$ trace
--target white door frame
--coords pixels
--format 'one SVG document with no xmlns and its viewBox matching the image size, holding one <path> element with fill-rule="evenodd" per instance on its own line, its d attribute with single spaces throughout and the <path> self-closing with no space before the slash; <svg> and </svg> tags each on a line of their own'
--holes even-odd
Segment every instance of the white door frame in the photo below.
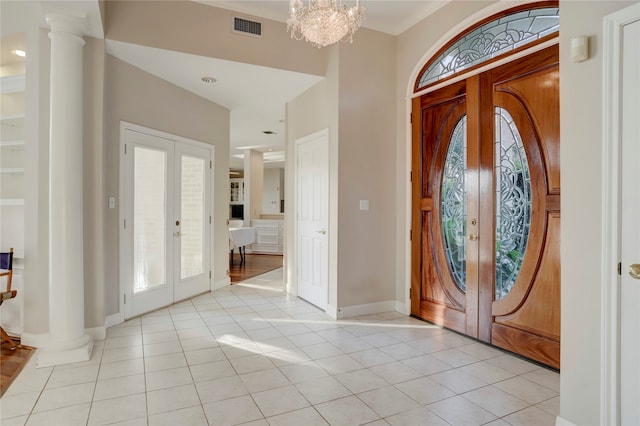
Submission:
<svg viewBox="0 0 640 426">
<path fill-rule="evenodd" d="M 620 276 L 617 271 L 620 260 L 620 212 L 621 163 L 620 156 L 622 146 L 621 133 L 621 125 L 622 112 L 620 107 L 622 84 L 620 80 L 622 59 L 621 55 L 622 29 L 626 24 L 640 19 L 640 2 L 626 8 L 604 17 L 603 46 L 603 140 L 602 163 L 603 170 L 601 230 L 602 234 L 601 269 L 601 369 L 600 373 L 601 385 L 600 404 L 601 424 L 619 424 L 620 420 L 620 341 L 619 337 L 620 327 Z"/>
<path fill-rule="evenodd" d="M 298 255 L 299 249 L 298 203 L 299 175 L 298 161 L 299 149 L 300 144 L 306 143 L 323 137 L 326 142 L 327 156 L 326 170 L 327 176 L 327 197 L 326 216 L 327 220 L 326 229 L 327 241 L 326 245 L 327 249 L 325 271 L 327 279 L 326 288 L 327 293 L 325 302 L 323 306 L 317 306 L 326 311 L 330 316 L 335 317 L 336 313 L 330 312 L 333 310 L 329 305 L 329 294 L 330 288 L 329 275 L 329 265 L 330 261 L 329 257 L 331 236 L 332 236 L 330 218 L 330 166 L 330 154 L 329 129 L 324 129 L 300 138 L 296 139 L 294 149 L 294 159 L 293 163 L 295 168 L 294 191 L 295 197 L 294 206 L 294 213 L 292 216 L 294 219 L 294 241 L 295 247 L 294 254 L 295 258 L 293 275 L 296 285 L 295 294 L 299 296 L 299 284 L 298 279 L 301 262 Z"/>
<path fill-rule="evenodd" d="M 210 150 L 210 180 L 209 209 L 211 218 L 210 225 L 209 245 L 208 249 L 209 255 L 207 264 L 209 268 L 209 291 L 213 290 L 212 278 L 215 265 L 213 259 L 215 241 L 213 224 L 215 220 L 214 213 L 215 187 L 214 183 L 215 171 L 213 167 L 215 163 L 215 146 L 202 142 L 124 121 L 120 121 L 119 187 L 118 206 L 119 250 L 119 290 L 118 313 L 108 316 L 105 326 L 109 327 L 124 322 L 125 318 L 125 310 L 124 303 L 126 290 L 124 284 L 127 280 L 125 268 L 123 266 L 133 254 L 130 247 L 123 243 L 126 241 L 125 235 L 124 222 L 127 206 L 125 200 L 127 185 L 125 178 L 126 161 L 125 152 L 125 132 L 129 130 L 186 144 Z"/>
</svg>

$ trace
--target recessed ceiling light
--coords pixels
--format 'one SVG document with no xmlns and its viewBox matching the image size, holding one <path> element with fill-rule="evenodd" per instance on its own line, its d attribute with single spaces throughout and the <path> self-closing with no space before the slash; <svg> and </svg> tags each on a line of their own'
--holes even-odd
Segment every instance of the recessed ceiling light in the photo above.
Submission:
<svg viewBox="0 0 640 426">
<path fill-rule="evenodd" d="M 11 53 L 17 56 L 22 57 L 26 57 L 26 53 L 24 50 L 18 49 L 13 49 L 12 51 L 11 49 Z"/>
<path fill-rule="evenodd" d="M 277 133 L 271 130 L 266 130 L 264 131 L 263 132 L 263 133 L 269 135 L 273 135 Z"/>
<path fill-rule="evenodd" d="M 205 76 L 201 78 L 202 81 L 206 83 L 213 83 L 218 82 L 216 81 L 218 80 L 213 77 Z"/>
</svg>

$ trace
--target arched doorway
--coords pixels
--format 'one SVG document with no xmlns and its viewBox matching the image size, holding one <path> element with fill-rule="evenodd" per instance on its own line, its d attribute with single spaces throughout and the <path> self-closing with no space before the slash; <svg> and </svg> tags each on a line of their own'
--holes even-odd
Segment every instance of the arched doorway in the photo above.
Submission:
<svg viewBox="0 0 640 426">
<path fill-rule="evenodd" d="M 412 314 L 559 369 L 560 315 L 560 239 L 559 100 L 559 64 L 557 43 L 558 19 L 557 3 L 546 2 L 510 9 L 484 20 L 457 36 L 428 61 L 416 80 L 412 111 L 413 150 L 412 165 Z"/>
</svg>

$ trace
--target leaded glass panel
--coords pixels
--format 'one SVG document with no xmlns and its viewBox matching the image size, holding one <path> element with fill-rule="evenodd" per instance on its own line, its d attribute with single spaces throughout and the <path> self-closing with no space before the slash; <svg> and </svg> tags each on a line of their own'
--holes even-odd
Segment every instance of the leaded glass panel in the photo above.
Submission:
<svg viewBox="0 0 640 426">
<path fill-rule="evenodd" d="M 441 191 L 441 216 L 443 237 L 447 261 L 455 282 L 462 291 L 466 291 L 466 190 L 465 186 L 466 164 L 466 116 L 463 116 L 454 129 L 449 145 L 444 167 Z"/>
<path fill-rule="evenodd" d="M 495 174 L 496 186 L 496 270 L 495 299 L 499 300 L 506 296 L 511 290 L 521 269 L 527 245 L 530 228 L 531 216 L 531 185 L 529 167 L 523 143 L 515 123 L 508 111 L 500 107 L 495 107 L 495 158 L 496 170 Z"/>
<path fill-rule="evenodd" d="M 428 68 L 419 76 L 417 90 L 471 67 L 480 64 L 507 52 L 532 42 L 559 30 L 559 8 L 540 8 L 531 10 L 520 11 L 489 22 L 475 29 L 461 37 L 430 64 Z"/>
</svg>

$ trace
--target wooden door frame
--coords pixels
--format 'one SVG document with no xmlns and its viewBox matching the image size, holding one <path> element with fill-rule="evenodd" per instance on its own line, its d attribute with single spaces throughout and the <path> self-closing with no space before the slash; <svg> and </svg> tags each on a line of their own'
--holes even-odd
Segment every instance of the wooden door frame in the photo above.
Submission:
<svg viewBox="0 0 640 426">
<path fill-rule="evenodd" d="M 502 2 L 495 3 L 459 22 L 437 40 L 416 63 L 407 82 L 405 109 L 405 142 L 404 175 L 400 178 L 405 184 L 405 215 L 404 219 L 405 227 L 404 253 L 408 253 L 404 258 L 404 313 L 410 316 L 412 303 L 416 303 L 412 297 L 413 270 L 412 265 L 414 261 L 412 252 L 413 224 L 412 210 L 413 206 L 412 172 L 413 156 L 412 149 L 413 143 L 412 114 L 414 101 L 423 95 L 504 64 L 521 58 L 559 43 L 559 35 L 506 57 L 477 68 L 454 77 L 442 83 L 428 87 L 418 92 L 414 92 L 415 82 L 426 63 L 451 40 L 463 31 L 480 21 L 498 13 L 509 9 L 519 4 L 529 4 L 533 1 L 526 1 L 510 2 L 506 4 Z"/>
<path fill-rule="evenodd" d="M 601 382 L 600 403 L 600 424 L 619 424 L 620 420 L 619 402 L 620 398 L 620 341 L 619 337 L 620 327 L 620 276 L 618 272 L 618 264 L 620 257 L 620 207 L 621 165 L 620 154 L 622 146 L 620 122 L 622 113 L 620 107 L 622 84 L 620 77 L 621 65 L 621 30 L 623 26 L 640 18 L 640 4 L 636 3 L 626 8 L 603 17 L 603 82 L 602 86 L 603 106 L 602 111 L 603 133 L 602 156 L 602 217 L 600 229 L 603 243 L 601 247 L 601 314 L 601 359 L 600 378 Z"/>
</svg>

